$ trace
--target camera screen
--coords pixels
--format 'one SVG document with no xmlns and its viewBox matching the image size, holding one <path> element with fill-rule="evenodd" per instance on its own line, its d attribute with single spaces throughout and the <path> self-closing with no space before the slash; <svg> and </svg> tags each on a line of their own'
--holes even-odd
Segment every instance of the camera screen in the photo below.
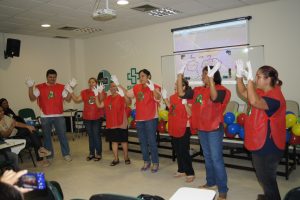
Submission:
<svg viewBox="0 0 300 200">
<path fill-rule="evenodd" d="M 42 190 L 46 188 L 46 184 L 45 180 L 44 173 L 27 173 L 20 178 L 21 186 L 25 188 L 30 188 L 35 189 Z"/>
</svg>

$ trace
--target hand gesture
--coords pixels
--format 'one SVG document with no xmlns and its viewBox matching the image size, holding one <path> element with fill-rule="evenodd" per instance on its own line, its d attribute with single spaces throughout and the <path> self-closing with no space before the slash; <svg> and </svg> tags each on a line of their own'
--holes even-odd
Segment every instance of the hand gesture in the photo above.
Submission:
<svg viewBox="0 0 300 200">
<path fill-rule="evenodd" d="M 207 73 L 208 77 L 213 78 L 215 73 L 220 69 L 221 65 L 222 64 L 218 61 L 217 60 L 214 64 L 214 66 L 211 70 L 209 66 L 207 66 L 208 70 L 208 75 Z"/>
<path fill-rule="evenodd" d="M 111 80 L 117 85 L 115 86 L 119 86 L 120 85 L 117 77 L 115 76 L 117 75 L 111 75 Z"/>
<path fill-rule="evenodd" d="M 167 90 L 163 88 L 162 93 L 161 94 L 163 99 L 167 99 Z"/>
<path fill-rule="evenodd" d="M 98 88 L 99 90 L 98 86 L 99 88 L 98 84 L 97 86 L 93 87 L 92 91 L 93 91 L 95 96 L 98 96 Z"/>
<path fill-rule="evenodd" d="M 187 99 L 182 99 L 182 104 L 185 104 L 183 105 L 187 104 Z"/>
<path fill-rule="evenodd" d="M 117 93 L 122 97 L 124 97 L 124 93 L 123 89 L 122 89 L 119 87 L 117 87 L 118 89 Z"/>
<path fill-rule="evenodd" d="M 69 83 L 67 83 L 64 88 L 65 90 L 71 94 L 73 93 L 73 90 Z"/>
<path fill-rule="evenodd" d="M 238 78 L 242 78 L 243 77 L 244 65 L 243 61 L 240 59 L 239 58 L 236 62 L 236 69 L 237 67 L 236 74 L 237 79 Z"/>
<path fill-rule="evenodd" d="M 149 87 L 149 89 L 152 91 L 154 91 L 154 85 L 152 81 L 150 80 L 147 81 L 149 82 L 145 84 Z"/>
<path fill-rule="evenodd" d="M 77 82 L 75 78 L 73 78 L 67 83 L 71 86 L 70 87 L 74 88 L 77 84 Z"/>
<path fill-rule="evenodd" d="M 28 192 L 34 190 L 32 189 L 22 188 L 15 185 L 18 182 L 19 178 L 28 172 L 27 170 L 23 170 L 16 172 L 15 172 L 12 170 L 6 170 L 1 177 L 0 181 L 2 182 L 13 186 L 22 193 Z"/>
<path fill-rule="evenodd" d="M 254 80 L 253 75 L 252 69 L 250 61 L 247 61 L 246 66 L 247 71 L 245 70 L 244 69 L 244 73 L 248 81 L 253 81 Z"/>
<path fill-rule="evenodd" d="M 29 87 L 33 87 L 33 86 L 35 82 L 35 81 L 30 78 L 28 78 L 27 80 L 26 78 L 25 85 L 26 83 L 27 87 L 31 88 Z"/>
</svg>

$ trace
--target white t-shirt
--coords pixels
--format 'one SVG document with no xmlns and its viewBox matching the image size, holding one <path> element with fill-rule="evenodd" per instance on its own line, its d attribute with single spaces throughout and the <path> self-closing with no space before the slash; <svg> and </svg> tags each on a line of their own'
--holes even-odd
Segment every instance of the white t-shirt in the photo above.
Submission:
<svg viewBox="0 0 300 200">
<path fill-rule="evenodd" d="M 0 131 L 7 131 L 13 122 L 14 120 L 11 118 L 5 115 L 4 116 L 0 122 Z M 9 137 L 12 137 L 16 135 L 17 134 L 17 130 L 18 129 L 14 128 Z"/>
</svg>

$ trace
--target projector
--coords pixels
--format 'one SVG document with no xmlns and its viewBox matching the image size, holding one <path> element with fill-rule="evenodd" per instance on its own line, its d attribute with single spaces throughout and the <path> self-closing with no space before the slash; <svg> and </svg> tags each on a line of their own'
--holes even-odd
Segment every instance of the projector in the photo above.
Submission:
<svg viewBox="0 0 300 200">
<path fill-rule="evenodd" d="M 116 18 L 116 11 L 112 9 L 106 8 L 102 9 L 98 9 L 93 12 L 92 16 L 94 20 L 103 21 L 112 20 L 110 19 Z"/>
</svg>

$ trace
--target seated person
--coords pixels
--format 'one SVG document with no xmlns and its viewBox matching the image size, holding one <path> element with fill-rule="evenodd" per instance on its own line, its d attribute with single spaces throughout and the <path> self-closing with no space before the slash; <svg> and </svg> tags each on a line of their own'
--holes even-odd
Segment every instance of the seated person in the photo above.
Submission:
<svg viewBox="0 0 300 200">
<path fill-rule="evenodd" d="M 8 149 L 1 149 L 0 152 L 0 163 L 2 163 L 6 162 L 10 164 L 10 166 L 14 169 L 12 170 L 19 171 L 18 160 L 18 156 L 17 154 L 10 151 L 10 148 L 6 148 Z"/>
<path fill-rule="evenodd" d="M 16 121 L 25 123 L 24 119 L 16 115 L 12 109 L 10 109 L 7 99 L 3 98 L 1 98 L 0 101 L 0 105 L 3 109 L 4 110 L 4 114 L 16 120 Z"/>
<path fill-rule="evenodd" d="M 35 128 L 26 124 L 19 122 L 18 122 L 11 118 L 5 115 L 4 116 L 4 111 L 2 107 L 0 105 L 0 135 L 4 138 L 14 138 L 25 139 L 27 143 L 31 143 L 33 145 L 38 163 L 45 167 L 49 165 L 50 163 L 46 160 L 43 161 L 43 157 L 51 156 L 51 152 L 42 146 L 41 141 L 37 134 L 35 134 Z M 17 131 L 16 127 L 20 128 Z"/>
</svg>

